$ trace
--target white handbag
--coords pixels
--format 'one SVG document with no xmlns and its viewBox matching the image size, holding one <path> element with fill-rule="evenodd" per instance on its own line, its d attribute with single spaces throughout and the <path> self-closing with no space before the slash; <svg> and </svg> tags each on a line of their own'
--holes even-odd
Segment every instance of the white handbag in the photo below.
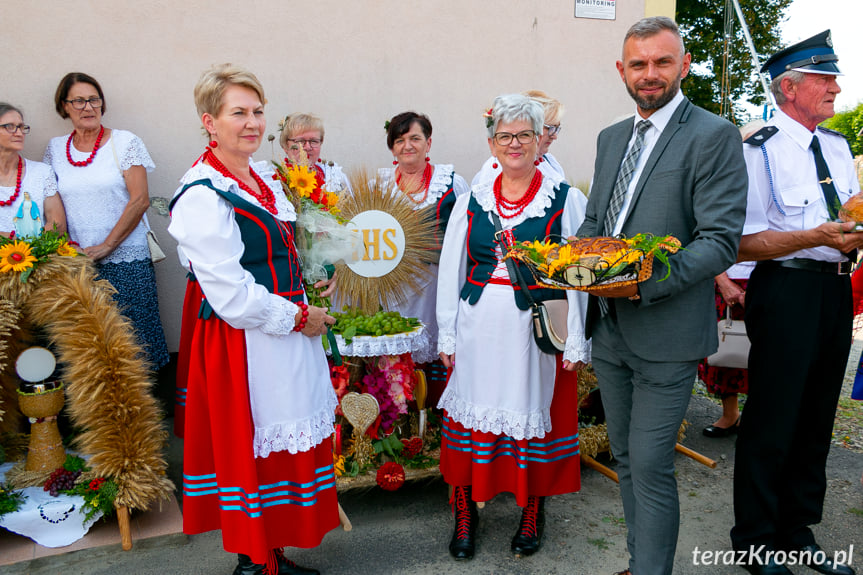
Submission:
<svg viewBox="0 0 863 575">
<path fill-rule="evenodd" d="M 727 306 L 726 311 L 726 318 L 719 320 L 717 324 L 719 343 L 717 351 L 706 359 L 707 364 L 716 367 L 739 368 L 747 368 L 750 348 L 750 341 L 747 335 L 744 321 L 731 319 L 731 306 Z"/>
</svg>

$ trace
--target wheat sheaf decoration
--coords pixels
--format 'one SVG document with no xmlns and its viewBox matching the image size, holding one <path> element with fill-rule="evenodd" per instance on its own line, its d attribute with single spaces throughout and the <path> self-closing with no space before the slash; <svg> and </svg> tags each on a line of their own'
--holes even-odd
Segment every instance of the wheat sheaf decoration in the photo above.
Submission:
<svg viewBox="0 0 863 575">
<path fill-rule="evenodd" d="M 89 459 L 88 464 L 94 475 L 113 479 L 120 489 L 114 504 L 141 510 L 148 509 L 156 500 L 169 498 L 175 487 L 166 476 L 167 464 L 162 453 L 168 435 L 163 427 L 160 407 L 151 393 L 152 380 L 130 323 L 119 311 L 112 297 L 113 288 L 107 281 L 97 280 L 95 270 L 89 258 L 53 255 L 33 270 L 26 282 L 21 281 L 18 273 L 0 273 L 0 308 L 14 311 L 28 324 L 42 328 L 51 342 L 53 351 L 64 368 L 62 375 L 66 388 L 66 410 L 75 426 L 83 431 L 77 436 L 75 447 Z M 19 331 L 3 323 L 0 327 L 0 353 L 7 347 L 9 334 Z M 0 372 L 8 373 L 15 368 L 11 358 L 0 355 Z M 2 395 L 0 409 L 10 412 L 18 411 L 17 404 L 9 404 Z"/>
<path fill-rule="evenodd" d="M 385 183 L 371 175 L 368 171 L 360 169 L 350 174 L 352 193 L 347 193 L 339 200 L 338 209 L 347 221 L 364 212 L 373 211 L 385 212 L 394 218 L 402 228 L 405 240 L 405 246 L 401 259 L 392 271 L 379 277 L 365 277 L 356 273 L 344 262 L 337 264 L 339 302 L 373 315 L 382 305 L 386 310 L 389 306 L 406 302 L 409 296 L 419 290 L 429 272 L 429 264 L 436 263 L 439 256 L 439 242 L 434 207 L 416 210 L 416 204 L 390 183 Z"/>
</svg>

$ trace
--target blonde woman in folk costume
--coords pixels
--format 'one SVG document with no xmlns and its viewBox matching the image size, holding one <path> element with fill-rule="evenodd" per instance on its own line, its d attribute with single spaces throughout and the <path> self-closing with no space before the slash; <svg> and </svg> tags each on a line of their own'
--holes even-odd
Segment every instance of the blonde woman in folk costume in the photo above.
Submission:
<svg viewBox="0 0 863 575">
<path fill-rule="evenodd" d="M 241 68 L 226 63 L 206 71 L 195 86 L 195 101 L 201 122 L 212 140 L 204 153 L 185 175 L 173 199 L 170 232 L 178 242 L 180 258 L 195 276 L 188 284 L 184 308 L 178 378 L 186 379 L 184 486 L 184 532 L 194 534 L 221 528 L 224 548 L 239 555 L 234 575 L 305 575 L 319 572 L 301 567 L 284 557 L 282 546 L 313 548 L 339 523 L 331 440 L 336 401 L 320 336 L 334 319 L 322 309 L 307 304 L 293 237 L 296 214 L 266 162 L 252 165 L 248 159 L 257 151 L 265 134 L 264 91 L 256 76 Z"/>
</svg>

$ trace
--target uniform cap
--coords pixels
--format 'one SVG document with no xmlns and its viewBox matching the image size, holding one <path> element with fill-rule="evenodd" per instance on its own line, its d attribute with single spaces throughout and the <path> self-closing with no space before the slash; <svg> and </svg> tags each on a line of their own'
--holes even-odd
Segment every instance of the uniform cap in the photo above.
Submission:
<svg viewBox="0 0 863 575">
<path fill-rule="evenodd" d="M 807 73 L 814 73 L 836 75 L 841 75 L 840 71 L 836 64 L 838 57 L 834 52 L 830 29 L 786 48 L 772 55 L 761 68 L 761 72 L 769 72 L 772 79 L 787 71 L 792 70 Z"/>
</svg>

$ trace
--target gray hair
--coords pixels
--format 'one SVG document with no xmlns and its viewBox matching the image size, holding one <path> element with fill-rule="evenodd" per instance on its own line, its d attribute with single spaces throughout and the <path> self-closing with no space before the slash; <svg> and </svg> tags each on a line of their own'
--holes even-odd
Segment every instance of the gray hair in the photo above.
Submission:
<svg viewBox="0 0 863 575">
<path fill-rule="evenodd" d="M 789 79 L 795 86 L 804 80 L 805 76 L 804 72 L 789 70 L 780 74 L 771 81 L 770 88 L 771 91 L 774 96 L 777 105 L 783 105 L 788 100 L 783 92 L 781 84 L 784 79 Z"/>
<path fill-rule="evenodd" d="M 0 102 L 0 117 L 11 111 L 17 112 L 21 117 L 23 121 L 24 116 L 22 111 L 14 105 L 4 102 Z"/>
<path fill-rule="evenodd" d="M 509 123 L 520 120 L 525 120 L 529 121 L 537 135 L 541 135 L 543 130 L 544 114 L 542 105 L 534 99 L 522 94 L 505 94 L 495 98 L 492 110 L 492 124 L 488 128 L 488 137 L 492 138 L 497 131 L 498 126 L 502 123 Z"/>
<path fill-rule="evenodd" d="M 675 21 L 670 18 L 663 16 L 655 16 L 641 19 L 629 28 L 624 39 L 624 44 L 632 37 L 640 39 L 652 37 L 664 31 L 669 31 L 680 40 L 680 55 L 683 56 L 686 52 L 683 40 L 680 34 L 679 28 Z"/>
</svg>

